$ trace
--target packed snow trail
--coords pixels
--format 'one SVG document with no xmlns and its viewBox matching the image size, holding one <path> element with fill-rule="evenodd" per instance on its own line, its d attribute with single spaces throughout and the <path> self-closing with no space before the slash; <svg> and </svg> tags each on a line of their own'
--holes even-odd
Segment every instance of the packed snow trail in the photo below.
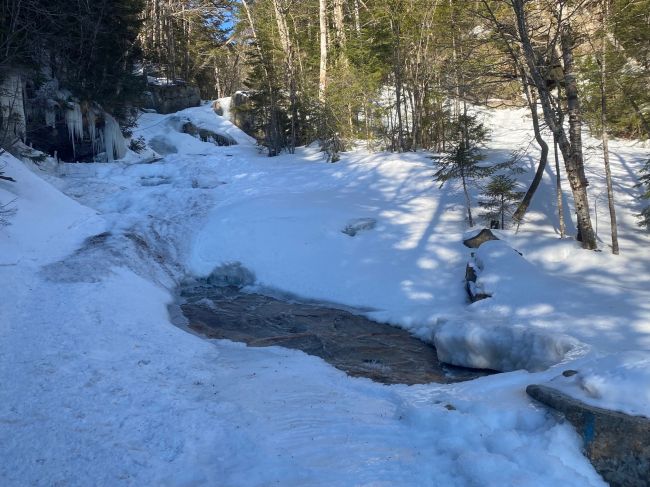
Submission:
<svg viewBox="0 0 650 487">
<path fill-rule="evenodd" d="M 278 347 L 257 349 L 226 341 L 205 341 L 172 325 L 167 310 L 173 288 L 188 274 L 208 275 L 215 266 L 237 259 L 257 273 L 257 289 L 272 287 L 308 297 L 373 308 L 372 316 L 407 327 L 428 340 L 438 326 L 467 311 L 461 281 L 468 252 L 460 243 L 464 229 L 462 199 L 454 186 L 439 190 L 432 182 L 427 154 L 348 154 L 336 165 L 327 164 L 316 150 L 301 148 L 296 156 L 264 157 L 232 124 L 210 115 L 207 105 L 181 115 L 241 138 L 239 146 L 217 147 L 178 132 L 179 116 L 146 115 L 134 135 L 159 140 L 169 151 L 164 159 L 152 164 L 138 164 L 134 153 L 115 163 L 64 165 L 49 174 L 3 155 L 5 171 L 19 183 L 0 182 L 2 200 L 18 195 L 13 225 L 0 230 L 0 278 L 3 285 L 0 318 L 0 478 L 3 485 L 218 485 L 222 486 L 303 485 L 483 485 L 604 485 L 580 451 L 580 440 L 571 428 L 529 401 L 524 386 L 552 379 L 564 369 L 560 366 L 534 374 L 519 370 L 458 385 L 387 386 L 349 377 L 319 359 Z M 376 218 L 377 226 L 352 237 L 341 231 L 358 218 Z M 563 273 L 549 264 L 548 254 L 540 251 L 531 262 L 546 275 Z M 643 321 L 642 292 L 630 294 L 636 317 Z M 534 251 L 533 238 L 520 234 L 518 243 Z M 570 317 L 584 310 L 578 306 L 555 315 Z"/>
</svg>

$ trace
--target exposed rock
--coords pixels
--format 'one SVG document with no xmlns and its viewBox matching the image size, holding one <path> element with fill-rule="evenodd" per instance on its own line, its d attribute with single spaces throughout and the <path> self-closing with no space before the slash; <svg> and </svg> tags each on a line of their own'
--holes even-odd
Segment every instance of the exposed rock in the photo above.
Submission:
<svg viewBox="0 0 650 487">
<path fill-rule="evenodd" d="M 342 232 L 352 237 L 353 237 L 358 233 L 362 231 L 374 229 L 377 223 L 376 219 L 372 218 L 358 218 L 356 219 L 350 220 Z"/>
<path fill-rule="evenodd" d="M 484 243 L 491 240 L 500 240 L 488 229 L 482 229 L 478 234 L 474 236 L 463 241 L 464 245 L 470 248 L 478 248 Z"/>
<path fill-rule="evenodd" d="M 221 103 L 219 100 L 215 100 L 212 104 L 213 111 L 214 111 L 216 115 L 223 116 L 224 112 L 222 105 L 221 107 Z"/>
<path fill-rule="evenodd" d="M 207 283 L 212 286 L 221 287 L 232 287 L 241 288 L 255 283 L 256 278 L 254 273 L 245 267 L 239 262 L 230 262 L 215 268 L 207 279 Z"/>
<path fill-rule="evenodd" d="M 480 289 L 476 284 L 478 278 L 478 274 L 477 270 L 479 270 L 477 266 L 474 262 L 468 262 L 466 268 L 465 279 L 466 283 L 465 285 L 466 291 L 471 302 L 473 303 L 477 301 L 491 297 L 491 295 L 486 293 Z"/>
<path fill-rule="evenodd" d="M 191 107 L 199 106 L 201 101 L 200 92 L 198 87 L 190 85 L 177 83 L 178 84 L 163 85 L 149 84 L 147 89 L 149 90 L 145 95 L 143 102 L 145 108 L 154 109 L 159 113 L 166 114 L 176 112 Z"/>
<path fill-rule="evenodd" d="M 182 132 L 193 136 L 205 142 L 210 142 L 220 146 L 226 146 L 237 145 L 237 142 L 233 138 L 228 135 L 220 134 L 214 132 L 203 128 L 197 127 L 190 122 L 185 122 L 182 127 Z"/>
<path fill-rule="evenodd" d="M 262 125 L 256 118 L 256 111 L 252 92 L 238 91 L 231 98 L 231 105 L 230 110 L 232 123 L 249 135 L 256 137 L 257 135 L 257 127 Z"/>
<path fill-rule="evenodd" d="M 633 416 L 588 405 L 548 386 L 538 385 L 529 385 L 526 390 L 529 395 L 541 403 L 563 414 L 582 437 L 584 452 L 600 475 L 613 487 L 647 487 L 650 483 L 650 419 L 640 416 Z"/>
</svg>

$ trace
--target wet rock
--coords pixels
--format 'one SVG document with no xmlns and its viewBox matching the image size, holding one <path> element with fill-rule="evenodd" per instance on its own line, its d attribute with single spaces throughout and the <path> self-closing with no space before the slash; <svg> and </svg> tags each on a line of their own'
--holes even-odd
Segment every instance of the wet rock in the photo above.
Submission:
<svg viewBox="0 0 650 487">
<path fill-rule="evenodd" d="M 639 416 L 630 416 L 625 414 L 588 405 L 548 386 L 538 385 L 529 385 L 526 390 L 528 395 L 548 407 L 563 414 L 566 419 L 573 425 L 582 438 L 584 451 L 598 473 L 613 487 L 647 487 L 650 483 L 650 419 Z"/>
<path fill-rule="evenodd" d="M 478 248 L 484 243 L 491 240 L 500 240 L 488 229 L 483 229 L 476 235 L 463 241 L 464 245 L 470 248 Z"/>
<path fill-rule="evenodd" d="M 371 230 L 375 228 L 377 223 L 377 220 L 373 218 L 358 218 L 349 221 L 346 226 L 341 232 L 353 237 L 358 233 L 362 231 Z"/>
<path fill-rule="evenodd" d="M 465 288 L 469 298 L 472 303 L 477 301 L 491 297 L 491 295 L 486 293 L 475 284 L 478 278 L 478 267 L 475 262 L 468 262 L 466 267 L 465 280 Z"/>
<path fill-rule="evenodd" d="M 207 283 L 212 286 L 221 287 L 233 287 L 240 288 L 254 284 L 256 279 L 255 274 L 244 266 L 239 262 L 234 262 L 230 263 L 227 263 L 215 268 L 207 279 Z"/>
</svg>

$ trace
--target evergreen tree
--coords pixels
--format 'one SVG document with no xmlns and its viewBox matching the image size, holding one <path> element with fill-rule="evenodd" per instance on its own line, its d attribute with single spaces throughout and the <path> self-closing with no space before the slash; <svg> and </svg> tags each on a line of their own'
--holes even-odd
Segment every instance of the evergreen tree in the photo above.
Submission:
<svg viewBox="0 0 650 487">
<path fill-rule="evenodd" d="M 524 193 L 517 190 L 518 185 L 515 179 L 506 175 L 493 175 L 486 187 L 478 206 L 484 209 L 482 215 L 485 221 L 489 223 L 495 220 L 499 222 L 499 228 L 505 229 L 506 225 L 506 218 L 511 218 L 517 205 L 521 199 Z"/>
<path fill-rule="evenodd" d="M 480 147 L 487 141 L 488 134 L 487 129 L 472 115 L 460 115 L 454 124 L 452 134 L 452 146 L 448 153 L 442 158 L 434 159 L 437 170 L 434 175 L 434 180 L 441 183 L 441 188 L 446 181 L 460 179 L 464 194 L 469 225 L 474 225 L 469 187 L 489 176 L 502 167 L 501 165 L 483 165 L 479 164 L 485 159 Z"/>
</svg>

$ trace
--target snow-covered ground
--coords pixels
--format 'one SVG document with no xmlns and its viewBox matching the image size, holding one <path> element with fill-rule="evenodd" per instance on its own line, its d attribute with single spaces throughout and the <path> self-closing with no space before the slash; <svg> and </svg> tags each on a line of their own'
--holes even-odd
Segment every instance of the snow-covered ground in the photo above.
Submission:
<svg viewBox="0 0 650 487">
<path fill-rule="evenodd" d="M 134 153 L 115 163 L 63 165 L 46 170 L 24 165 L 6 154 L 0 158 L 17 183 L 0 181 L 0 204 L 15 199 L 12 226 L 0 228 L 0 482 L 4 485 L 332 486 L 490 485 L 604 485 L 580 451 L 580 440 L 571 428 L 526 398 L 525 385 L 558 380 L 567 367 L 580 371 L 561 386 L 586 400 L 638 414 L 650 414 L 647 359 L 650 342 L 650 257 L 643 254 L 650 240 L 636 225 L 636 172 L 649 151 L 627 143 L 613 143 L 613 169 L 616 178 L 622 254 L 584 252 L 573 241 L 557 239 L 550 171 L 520 232 L 502 231 L 503 243 L 486 244 L 476 255 L 483 268 L 479 281 L 494 297 L 468 306 L 462 285 L 470 250 L 461 245 L 465 229 L 461 192 L 453 185 L 437 188 L 427 155 L 353 152 L 331 165 L 315 149 L 301 148 L 296 154 L 267 159 L 239 129 L 204 106 L 169 115 L 144 114 L 135 133 L 163 150 L 165 158 L 154 163 L 138 163 Z M 203 276 L 227 262 L 239 262 L 256 274 L 256 287 L 357 307 L 440 345 L 454 360 L 520 370 L 453 385 L 387 386 L 348 376 L 317 358 L 282 348 L 248 348 L 230 341 L 205 341 L 172 325 L 167 308 L 175 285 L 187 275 Z M 522 111 L 488 112 L 494 138 L 488 149 L 495 161 L 530 139 Z M 601 164 L 595 154 L 589 164 L 592 196 L 598 201 L 599 235 L 606 241 L 607 231 Z M 237 139 L 237 146 L 218 147 L 179 132 L 184 121 Z M 358 218 L 375 219 L 377 225 L 351 236 L 341 230 Z M 632 401 L 620 393 L 637 389 Z"/>
</svg>

